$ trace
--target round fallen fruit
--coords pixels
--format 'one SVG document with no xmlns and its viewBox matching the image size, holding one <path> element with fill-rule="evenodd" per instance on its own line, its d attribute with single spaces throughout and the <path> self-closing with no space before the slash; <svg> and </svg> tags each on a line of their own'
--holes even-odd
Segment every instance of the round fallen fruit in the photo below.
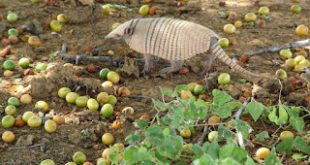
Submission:
<svg viewBox="0 0 310 165">
<path fill-rule="evenodd" d="M 226 38 L 222 38 L 218 40 L 218 44 L 223 48 L 227 48 L 229 45 L 229 40 Z"/>
<path fill-rule="evenodd" d="M 188 90 L 181 90 L 180 93 L 180 98 L 183 99 L 187 99 L 191 97 L 192 96 L 193 96 L 192 92 Z"/>
<path fill-rule="evenodd" d="M 26 122 L 20 117 L 19 117 L 15 119 L 15 126 L 20 127 L 24 126 L 25 124 L 26 126 Z"/>
<path fill-rule="evenodd" d="M 218 83 L 221 85 L 229 84 L 231 79 L 229 74 L 227 73 L 221 73 L 218 77 Z"/>
<path fill-rule="evenodd" d="M 295 64 L 294 70 L 297 71 L 303 71 L 306 67 L 307 69 L 307 66 L 299 64 L 297 64 L 296 66 Z"/>
<path fill-rule="evenodd" d="M 4 60 L 3 66 L 4 70 L 14 70 L 15 66 L 16 66 L 15 62 L 14 62 L 11 60 L 6 60 L 5 62 Z"/>
<path fill-rule="evenodd" d="M 269 155 L 270 151 L 269 149 L 265 147 L 262 147 L 258 149 L 255 154 L 258 159 L 264 159 Z"/>
<path fill-rule="evenodd" d="M 55 115 L 55 117 L 54 115 L 52 119 L 57 123 L 55 124 L 61 125 L 59 124 L 64 124 L 65 123 L 65 119 L 59 115 Z"/>
<path fill-rule="evenodd" d="M 103 159 L 107 160 L 110 154 L 110 150 L 111 149 L 107 148 L 103 150 L 102 155 L 101 155 Z"/>
<path fill-rule="evenodd" d="M 208 125 L 213 126 L 215 126 L 219 124 L 220 122 L 220 117 L 216 115 L 212 115 L 214 116 L 209 117 L 208 121 Z"/>
<path fill-rule="evenodd" d="M 38 116 L 36 115 L 34 115 L 30 117 L 27 121 L 28 126 L 31 127 L 40 127 L 42 123 L 42 119 Z"/>
<path fill-rule="evenodd" d="M 115 140 L 112 134 L 110 133 L 106 133 L 102 135 L 102 143 L 106 145 L 110 145 L 114 143 Z"/>
<path fill-rule="evenodd" d="M 112 9 L 110 5 L 108 4 L 100 6 L 102 7 L 102 11 L 104 15 L 110 15 L 112 13 Z"/>
<path fill-rule="evenodd" d="M 10 143 L 14 141 L 15 139 L 15 134 L 13 132 L 9 131 L 4 131 L 6 132 L 3 132 L 2 136 L 2 140 L 7 143 Z"/>
<path fill-rule="evenodd" d="M 32 97 L 28 94 L 23 94 L 20 98 L 20 102 L 23 104 L 30 104 L 32 101 Z"/>
<path fill-rule="evenodd" d="M 58 96 L 61 98 L 65 98 L 68 93 L 71 92 L 71 89 L 67 87 L 63 87 L 59 89 L 58 92 Z"/>
<path fill-rule="evenodd" d="M 297 55 L 293 60 L 294 60 L 295 64 L 299 64 L 301 61 L 305 60 L 305 56 L 301 55 Z"/>
<path fill-rule="evenodd" d="M 17 21 L 18 17 L 19 16 L 15 13 L 11 12 L 7 15 L 7 20 L 9 23 L 13 23 Z"/>
<path fill-rule="evenodd" d="M 38 63 L 35 68 L 37 70 L 35 71 L 41 72 L 46 70 L 47 68 L 47 64 L 43 63 Z"/>
<path fill-rule="evenodd" d="M 30 117 L 34 116 L 34 113 L 31 111 L 27 111 L 23 114 L 22 118 L 26 123 L 28 121 Z"/>
<path fill-rule="evenodd" d="M 218 139 L 218 131 L 211 131 L 208 135 L 208 139 L 210 142 L 215 141 L 219 140 Z"/>
<path fill-rule="evenodd" d="M 11 115 L 6 115 L 2 118 L 1 122 L 3 127 L 5 128 L 9 128 L 13 126 L 14 126 L 15 122 L 15 118 Z"/>
<path fill-rule="evenodd" d="M 180 131 L 180 135 L 184 138 L 190 138 L 191 136 L 191 131 L 188 129 L 184 129 Z"/>
<path fill-rule="evenodd" d="M 195 95 L 199 95 L 205 93 L 205 87 L 203 85 L 197 84 L 194 89 L 194 93 Z"/>
<path fill-rule="evenodd" d="M 294 14 L 299 13 L 300 13 L 302 9 L 301 6 L 296 4 L 297 5 L 292 5 L 290 9 L 292 13 L 296 13 Z"/>
<path fill-rule="evenodd" d="M 46 132 L 51 133 L 56 131 L 57 127 L 57 126 L 56 122 L 50 119 L 46 121 L 44 125 L 44 128 Z"/>
<path fill-rule="evenodd" d="M 71 92 L 67 93 L 67 94 L 65 98 L 68 103 L 70 103 L 74 104 L 76 101 L 76 100 L 79 96 L 79 94 L 75 92 Z"/>
<path fill-rule="evenodd" d="M 110 104 L 106 104 L 104 105 L 103 105 L 101 109 L 100 114 L 102 117 L 108 118 L 112 116 L 114 111 L 113 108 L 114 107 Z"/>
<path fill-rule="evenodd" d="M 94 111 L 94 110 L 98 110 L 99 106 L 99 104 L 95 99 L 91 98 L 89 100 L 88 98 L 87 105 L 88 109 Z"/>
<path fill-rule="evenodd" d="M 309 30 L 308 26 L 307 26 L 303 24 L 299 25 L 298 25 L 295 31 L 295 34 L 299 36 L 305 36 L 309 34 Z"/>
<path fill-rule="evenodd" d="M 241 28 L 243 24 L 242 21 L 238 20 L 236 22 L 235 20 L 234 26 L 237 28 Z"/>
<path fill-rule="evenodd" d="M 294 67 L 296 64 L 295 60 L 290 58 L 291 59 L 287 59 L 285 62 L 285 65 L 290 68 Z"/>
<path fill-rule="evenodd" d="M 54 161 L 50 159 L 46 159 L 46 160 L 41 161 L 40 165 L 56 165 Z"/>
<path fill-rule="evenodd" d="M 117 96 L 122 97 L 127 97 L 131 94 L 130 90 L 126 87 L 121 87 L 117 89 Z"/>
<path fill-rule="evenodd" d="M 282 69 L 278 69 L 276 72 L 276 76 L 281 79 L 286 79 L 287 77 L 287 72 L 286 71 Z"/>
<path fill-rule="evenodd" d="M 97 96 L 97 101 L 100 103 L 104 104 L 108 103 L 109 99 L 108 95 L 109 97 L 108 93 L 104 92 L 100 92 Z"/>
<path fill-rule="evenodd" d="M 294 136 L 294 134 L 290 131 L 284 131 L 280 133 L 280 140 L 283 140 L 281 141 L 288 139 L 289 138 L 293 138 Z"/>
<path fill-rule="evenodd" d="M 18 65 L 24 69 L 28 68 L 30 63 L 30 62 L 29 58 L 24 57 L 22 58 L 18 61 Z"/>
<path fill-rule="evenodd" d="M 8 31 L 8 35 L 11 36 L 18 36 L 18 31 L 14 28 L 10 28 Z"/>
<path fill-rule="evenodd" d="M 14 72 L 9 70 L 5 70 L 3 73 L 4 78 L 5 77 L 9 77 L 13 76 Z"/>
<path fill-rule="evenodd" d="M 112 88 L 113 87 L 113 83 L 110 81 L 105 81 L 100 85 L 105 89 Z"/>
<path fill-rule="evenodd" d="M 256 21 L 257 16 L 256 15 L 255 13 L 251 12 L 252 13 L 247 13 L 244 18 L 246 18 L 244 19 L 248 22 L 252 22 Z"/>
<path fill-rule="evenodd" d="M 89 162 L 84 162 L 83 165 L 93 165 L 93 163 Z"/>
<path fill-rule="evenodd" d="M 8 38 L 10 42 L 10 43 L 14 44 L 18 42 L 18 40 L 19 40 L 17 36 L 14 36 L 12 35 L 8 37 Z"/>
<path fill-rule="evenodd" d="M 76 98 L 75 103 L 78 107 L 86 107 L 87 105 L 88 97 L 86 96 L 80 96 Z"/>
<path fill-rule="evenodd" d="M 56 20 L 52 20 L 50 23 L 50 27 L 52 31 L 56 32 L 60 32 L 62 28 L 62 26 L 60 22 Z"/>
<path fill-rule="evenodd" d="M 187 84 L 188 89 L 192 92 L 194 92 L 195 86 L 199 84 L 195 82 L 190 82 L 192 83 Z"/>
<path fill-rule="evenodd" d="M 231 34 L 235 33 L 236 29 L 234 25 L 232 24 L 228 24 L 224 25 L 223 29 L 225 33 L 230 34 Z"/>
<path fill-rule="evenodd" d="M 67 19 L 65 15 L 64 14 L 61 14 L 57 15 L 57 21 L 59 21 L 61 23 L 66 23 L 67 21 Z"/>
<path fill-rule="evenodd" d="M 119 74 L 113 71 L 109 71 L 111 72 L 108 72 L 107 77 L 107 79 L 113 83 L 113 84 L 117 84 L 119 82 L 120 78 Z"/>
<path fill-rule="evenodd" d="M 289 49 L 282 49 L 282 51 L 281 49 L 279 53 L 281 57 L 289 59 L 290 58 L 292 58 L 293 54 L 291 50 Z"/>
<path fill-rule="evenodd" d="M 28 39 L 28 44 L 34 46 L 36 48 L 40 47 L 41 46 L 41 42 L 39 38 L 36 36 L 30 36 Z"/>
<path fill-rule="evenodd" d="M 108 98 L 108 103 L 112 105 L 115 105 L 117 102 L 117 98 L 113 95 L 109 95 Z"/>
<path fill-rule="evenodd" d="M 144 5 L 140 7 L 139 12 L 140 15 L 145 16 L 148 14 L 149 10 L 149 5 Z"/>
<path fill-rule="evenodd" d="M 64 165 L 78 165 L 74 162 L 69 162 Z"/>
<path fill-rule="evenodd" d="M 7 115 L 11 115 L 15 114 L 17 110 L 16 111 L 16 107 L 12 105 L 8 105 L 7 107 L 6 105 L 5 112 Z"/>
<path fill-rule="evenodd" d="M 97 160 L 96 165 L 109 165 L 110 163 L 106 160 L 102 158 L 101 158 Z"/>
<path fill-rule="evenodd" d="M 77 153 L 76 151 L 72 157 L 73 161 L 78 164 L 81 164 L 85 162 L 87 158 L 85 154 L 81 151 L 77 151 Z"/>
<path fill-rule="evenodd" d="M 49 107 L 47 102 L 41 100 L 37 102 L 36 101 L 35 108 L 38 109 L 39 109 L 43 111 L 44 112 L 48 112 L 49 111 Z"/>
<path fill-rule="evenodd" d="M 107 74 L 111 71 L 107 68 L 103 68 L 105 69 L 101 69 L 99 73 L 99 77 L 102 79 L 106 79 L 107 78 Z"/>
<path fill-rule="evenodd" d="M 20 106 L 20 102 L 18 98 L 14 97 L 10 97 L 8 100 L 8 104 L 11 105 L 16 106 L 14 107 L 19 107 Z"/>
<path fill-rule="evenodd" d="M 263 15 L 264 16 L 269 15 L 270 11 L 269 8 L 264 6 L 265 7 L 260 7 L 258 11 L 259 15 Z"/>
</svg>

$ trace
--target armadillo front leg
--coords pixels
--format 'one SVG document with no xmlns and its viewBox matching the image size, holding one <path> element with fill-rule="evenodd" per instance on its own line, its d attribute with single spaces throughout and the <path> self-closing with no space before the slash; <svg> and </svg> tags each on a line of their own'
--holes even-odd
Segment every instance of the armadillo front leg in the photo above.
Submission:
<svg viewBox="0 0 310 165">
<path fill-rule="evenodd" d="M 178 61 L 173 61 L 171 62 L 171 66 L 163 69 L 159 71 L 159 74 L 168 74 L 173 73 L 179 71 L 179 70 L 182 66 L 183 64 L 183 60 L 176 60 Z"/>
<path fill-rule="evenodd" d="M 149 73 L 154 64 L 154 61 L 152 56 L 148 54 L 145 54 L 144 57 L 145 62 L 143 71 L 141 72 L 145 73 Z"/>
</svg>

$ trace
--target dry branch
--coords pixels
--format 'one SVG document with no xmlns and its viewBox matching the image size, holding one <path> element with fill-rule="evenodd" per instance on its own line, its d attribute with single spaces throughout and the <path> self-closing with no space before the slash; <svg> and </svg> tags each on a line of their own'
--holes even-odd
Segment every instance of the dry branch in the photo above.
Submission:
<svg viewBox="0 0 310 165">
<path fill-rule="evenodd" d="M 310 46 L 310 39 L 306 39 L 306 40 L 297 41 L 284 44 L 285 45 L 277 46 L 271 46 L 265 47 L 261 49 L 254 51 L 252 51 L 244 53 L 242 53 L 249 56 L 253 56 L 258 54 L 267 53 L 271 53 L 280 51 L 282 49 L 290 48 L 294 48 L 301 47 Z M 242 55 L 243 54 L 238 54 L 240 55 L 234 55 L 234 57 L 238 57 Z"/>
</svg>

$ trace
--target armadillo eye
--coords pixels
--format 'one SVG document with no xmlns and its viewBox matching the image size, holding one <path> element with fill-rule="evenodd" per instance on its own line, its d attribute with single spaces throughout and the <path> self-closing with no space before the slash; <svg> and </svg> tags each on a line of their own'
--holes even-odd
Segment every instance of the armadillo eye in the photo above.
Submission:
<svg viewBox="0 0 310 165">
<path fill-rule="evenodd" d="M 132 29 L 130 28 L 125 28 L 124 33 L 125 34 L 131 34 L 132 33 Z"/>
</svg>

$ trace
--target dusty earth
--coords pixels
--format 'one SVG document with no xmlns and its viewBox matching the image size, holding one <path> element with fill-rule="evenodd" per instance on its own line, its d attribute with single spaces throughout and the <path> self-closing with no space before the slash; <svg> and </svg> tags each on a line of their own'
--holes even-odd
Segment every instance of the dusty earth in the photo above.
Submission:
<svg viewBox="0 0 310 165">
<path fill-rule="evenodd" d="M 77 85 L 87 84 L 91 89 L 102 90 L 99 85 L 103 82 L 98 77 L 99 70 L 106 67 L 118 71 L 123 75 L 119 86 L 127 86 L 131 91 L 131 96 L 147 96 L 156 98 L 160 97 L 159 86 L 170 87 L 195 81 L 200 81 L 203 77 L 199 76 L 201 69 L 196 67 L 200 65 L 199 56 L 186 63 L 189 69 L 189 73 L 181 73 L 164 76 L 157 75 L 157 71 L 164 66 L 157 65 L 150 76 L 138 76 L 137 72 L 143 67 L 126 63 L 126 67 L 111 67 L 108 63 L 100 62 L 93 63 L 97 69 L 94 73 L 88 73 L 85 68 L 91 64 L 85 61 L 74 67 L 63 67 L 64 61 L 57 57 L 49 58 L 49 54 L 60 49 L 63 42 L 68 42 L 69 54 L 81 54 L 92 48 L 104 44 L 108 46 L 98 54 L 108 54 L 109 49 L 114 51 L 113 59 L 127 59 L 131 61 L 135 58 L 141 58 L 141 55 L 130 50 L 126 45 L 102 42 L 102 38 L 110 31 L 113 23 L 125 21 L 132 18 L 139 17 L 138 10 L 141 5 L 137 1 L 113 0 L 102 0 L 95 2 L 99 5 L 107 3 L 118 3 L 132 8 L 133 12 L 120 11 L 110 16 L 104 16 L 99 9 L 95 13 L 97 17 L 93 24 L 82 20 L 90 21 L 88 16 L 91 12 L 90 8 L 72 0 L 57 1 L 55 6 L 47 6 L 42 3 L 34 4 L 27 0 L 0 0 L 6 7 L 0 9 L 0 14 L 6 16 L 9 10 L 15 12 L 20 16 L 16 24 L 8 24 L 4 21 L 0 21 L 0 38 L 7 36 L 6 31 L 9 27 L 18 27 L 31 22 L 35 24 L 42 42 L 41 48 L 35 49 L 28 47 L 25 42 L 20 42 L 12 46 L 12 54 L 7 58 L 18 59 L 23 56 L 31 58 L 34 63 L 41 62 L 48 62 L 55 66 L 45 73 L 27 76 L 23 75 L 23 70 L 17 70 L 13 78 L 1 78 L 0 109 L 1 116 L 4 116 L 4 109 L 10 96 L 18 94 L 17 89 L 21 86 L 25 87 L 31 84 L 32 88 L 30 92 L 33 97 L 33 103 L 29 105 L 18 108 L 19 116 L 25 111 L 33 109 L 35 102 L 42 99 L 48 102 L 53 112 L 66 117 L 67 124 L 59 125 L 56 133 L 48 134 L 42 128 L 16 127 L 8 129 L 16 134 L 17 141 L 12 144 L 6 144 L 1 140 L 0 145 L 0 165 L 6 165 L 37 164 L 44 159 L 51 158 L 58 164 L 64 164 L 71 160 L 71 156 L 78 150 L 84 151 L 88 155 L 88 160 L 94 163 L 106 146 L 101 143 L 101 136 L 103 132 L 113 132 L 117 142 L 123 142 L 126 135 L 135 127 L 128 121 L 123 128 L 116 131 L 109 127 L 115 119 L 105 120 L 99 119 L 97 112 L 90 114 L 81 109 L 67 103 L 57 97 L 57 90 L 63 86 L 73 87 Z M 256 12 L 260 7 L 247 0 L 227 1 L 226 7 L 220 7 L 217 1 L 210 1 L 206 0 L 194 1 L 181 7 L 176 6 L 174 0 L 169 0 L 163 3 L 156 1 L 150 5 L 159 5 L 159 11 L 152 17 L 165 16 L 174 17 L 196 22 L 210 28 L 223 37 L 235 37 L 237 44 L 226 49 L 229 55 L 239 54 L 271 45 L 278 45 L 304 39 L 293 34 L 296 26 L 303 23 L 309 25 L 310 11 L 310 3 L 302 2 L 303 10 L 301 14 L 293 14 L 288 11 L 292 3 L 287 2 L 277 5 L 263 0 L 261 4 L 271 7 L 271 16 L 264 28 L 256 27 L 246 27 L 239 29 L 235 35 L 228 35 L 223 33 L 223 25 L 234 21 L 218 18 L 218 11 L 231 10 L 237 12 L 240 19 L 248 12 L 252 11 Z M 251 71 L 262 74 L 273 75 L 283 62 L 275 52 L 251 57 L 248 63 L 243 66 Z M 138 118 L 145 113 L 153 115 L 152 103 L 147 99 L 118 97 L 118 102 L 115 109 L 119 113 L 125 106 L 132 106 L 136 111 L 132 119 Z M 293 91 L 289 88 L 283 95 L 282 100 L 291 104 L 308 106 L 309 100 L 305 84 L 301 84 Z M 250 88 L 250 84 L 240 85 L 238 81 L 240 77 L 225 66 L 217 62 L 214 66 L 214 72 L 227 72 L 232 75 L 233 85 L 228 87 L 220 87 L 230 92 L 237 100 L 242 93 L 244 88 Z M 52 33 L 47 24 L 56 14 L 65 13 L 71 22 L 64 25 L 62 32 L 58 34 Z M 257 97 L 266 103 L 268 97 L 272 101 L 276 101 L 279 95 L 276 88 L 273 93 L 266 92 Z M 263 130 L 261 124 L 250 123 L 257 130 Z M 82 135 L 81 130 L 88 130 L 90 134 L 89 138 Z M 97 92 L 91 90 L 88 94 L 93 98 Z M 298 76 L 298 73 L 289 71 L 289 76 Z M 81 94 L 85 94 L 85 87 L 77 91 Z M 309 128 L 309 118 L 308 118 L 306 128 Z M 5 59 L 1 57 L 1 64 Z M 1 134 L 5 129 L 1 127 Z M 0 73 L 4 73 L 2 67 Z M 74 76 L 78 71 L 78 77 Z"/>
</svg>

